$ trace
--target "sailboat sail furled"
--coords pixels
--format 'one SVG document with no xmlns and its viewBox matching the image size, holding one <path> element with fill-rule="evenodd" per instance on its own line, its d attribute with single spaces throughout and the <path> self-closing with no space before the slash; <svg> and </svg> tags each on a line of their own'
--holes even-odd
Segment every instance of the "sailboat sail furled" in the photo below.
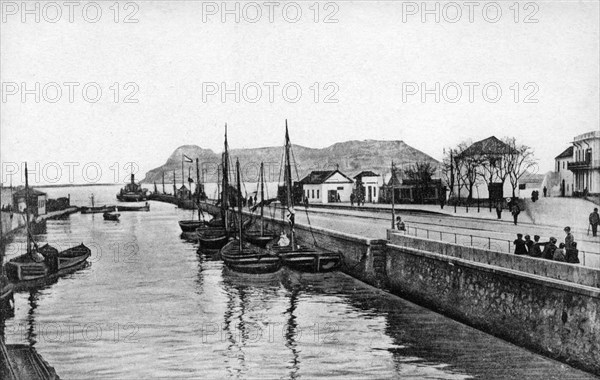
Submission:
<svg viewBox="0 0 600 380">
<path fill-rule="evenodd" d="M 289 239 L 283 235 L 277 244 L 273 245 L 270 249 L 281 258 L 282 264 L 294 269 L 311 272 L 318 272 L 330 270 L 337 268 L 341 262 L 340 254 L 323 250 L 319 248 L 299 245 L 297 241 L 295 228 L 296 216 L 296 211 L 294 207 L 294 200 L 291 170 L 291 159 L 292 155 L 287 120 L 286 121 L 285 144 L 284 150 L 285 162 L 284 172 L 285 200 L 286 219 L 289 225 Z"/>
</svg>

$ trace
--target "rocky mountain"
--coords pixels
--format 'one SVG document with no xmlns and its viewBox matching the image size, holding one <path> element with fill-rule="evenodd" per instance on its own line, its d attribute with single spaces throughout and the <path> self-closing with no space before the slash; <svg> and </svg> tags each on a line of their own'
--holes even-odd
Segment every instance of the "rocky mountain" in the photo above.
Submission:
<svg viewBox="0 0 600 380">
<path fill-rule="evenodd" d="M 345 174 L 351 177 L 364 170 L 370 170 L 380 174 L 385 175 L 389 173 L 392 159 L 401 168 L 405 168 L 417 162 L 429 162 L 438 167 L 440 163 L 430 156 L 408 145 L 402 141 L 389 141 L 366 140 L 341 142 L 322 149 L 317 149 L 294 145 L 292 149 L 297 168 L 292 168 L 293 176 L 303 177 L 313 170 L 329 170 L 337 168 Z M 185 145 L 176 149 L 167 160 L 165 164 L 146 173 L 143 183 L 161 183 L 164 171 L 165 184 L 172 184 L 174 175 L 178 184 L 191 173 L 192 179 L 196 180 L 196 173 L 195 164 L 184 163 L 184 172 L 182 176 L 182 160 L 183 154 L 194 159 L 199 158 L 202 176 L 205 182 L 215 182 L 217 178 L 217 168 L 221 161 L 221 153 L 216 153 L 209 149 L 204 149 L 195 145 Z M 283 146 L 230 150 L 231 166 L 231 173 L 233 173 L 235 160 L 239 158 L 244 181 L 257 181 L 261 161 L 265 166 L 265 181 L 270 182 L 278 182 L 280 178 L 280 170 L 283 160 Z"/>
</svg>

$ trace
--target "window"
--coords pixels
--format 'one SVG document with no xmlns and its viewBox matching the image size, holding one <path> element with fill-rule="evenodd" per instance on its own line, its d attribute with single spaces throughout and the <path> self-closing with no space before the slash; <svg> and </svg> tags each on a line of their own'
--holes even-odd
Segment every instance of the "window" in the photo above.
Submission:
<svg viewBox="0 0 600 380">
<path fill-rule="evenodd" d="M 315 197 L 314 188 L 312 191 L 312 197 L 314 200 Z"/>
<path fill-rule="evenodd" d="M 317 199 L 319 199 L 320 193 L 319 195 L 319 190 L 317 190 Z"/>
<path fill-rule="evenodd" d="M 563 170 L 565 167 L 565 161 L 563 161 Z"/>
<path fill-rule="evenodd" d="M 378 196 L 376 194 L 376 187 L 373 187 L 373 197 L 374 197 Z"/>
</svg>

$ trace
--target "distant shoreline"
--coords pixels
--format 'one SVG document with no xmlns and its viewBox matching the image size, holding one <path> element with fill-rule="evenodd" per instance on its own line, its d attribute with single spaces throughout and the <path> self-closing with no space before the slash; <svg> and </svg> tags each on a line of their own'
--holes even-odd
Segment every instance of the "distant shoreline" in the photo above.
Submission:
<svg viewBox="0 0 600 380">
<path fill-rule="evenodd" d="M 110 183 L 103 183 L 91 184 L 87 183 L 89 184 L 62 184 L 42 185 L 35 185 L 31 187 L 38 188 L 49 188 L 68 187 L 82 187 L 103 186 L 115 186 L 120 185 L 122 184 Z"/>
</svg>

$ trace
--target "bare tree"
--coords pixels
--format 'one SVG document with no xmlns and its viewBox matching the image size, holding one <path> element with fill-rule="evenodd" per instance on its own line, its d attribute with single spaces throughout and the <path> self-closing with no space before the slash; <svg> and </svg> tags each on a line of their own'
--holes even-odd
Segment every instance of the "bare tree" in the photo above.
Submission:
<svg viewBox="0 0 600 380">
<path fill-rule="evenodd" d="M 532 148 L 522 144 L 518 144 L 515 138 L 505 138 L 504 141 L 507 145 L 507 153 L 504 155 L 503 166 L 512 188 L 512 198 L 516 197 L 516 190 L 519 184 L 519 180 L 526 174 L 537 168 L 537 161 L 534 156 Z"/>
<path fill-rule="evenodd" d="M 431 186 L 433 176 L 438 169 L 429 162 L 418 162 L 413 165 L 404 171 L 406 178 L 414 182 L 416 186 L 417 193 L 415 198 L 418 203 L 422 203 L 427 195 Z"/>
</svg>

